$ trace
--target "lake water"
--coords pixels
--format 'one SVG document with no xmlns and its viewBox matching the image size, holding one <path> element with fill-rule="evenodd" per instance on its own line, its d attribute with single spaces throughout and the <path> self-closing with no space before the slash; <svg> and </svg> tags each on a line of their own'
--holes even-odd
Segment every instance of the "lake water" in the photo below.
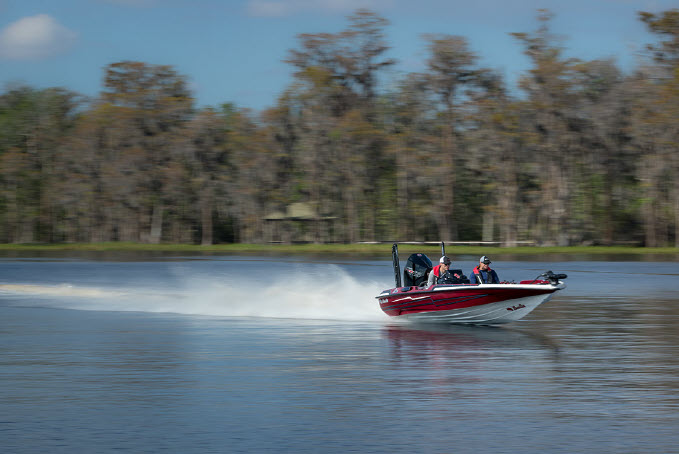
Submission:
<svg viewBox="0 0 679 454">
<path fill-rule="evenodd" d="M 523 320 L 503 327 L 430 327 L 396 323 L 381 313 L 374 296 L 393 285 L 390 260 L 359 261 L 264 257 L 211 257 L 144 258 L 0 258 L 0 445 L 3 453 L 106 453 L 110 452 L 233 453 L 396 453 L 515 453 L 679 453 L 679 264 L 674 262 L 495 262 L 501 280 L 531 279 L 547 269 L 568 274 L 568 288 Z M 455 261 L 468 274 L 474 260 Z"/>
</svg>

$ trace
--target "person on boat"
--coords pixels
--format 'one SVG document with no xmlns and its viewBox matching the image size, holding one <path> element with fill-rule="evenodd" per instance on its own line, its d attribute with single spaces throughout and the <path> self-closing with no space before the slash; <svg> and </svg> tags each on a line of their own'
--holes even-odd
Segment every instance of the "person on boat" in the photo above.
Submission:
<svg viewBox="0 0 679 454">
<path fill-rule="evenodd" d="M 479 265 L 472 270 L 470 277 L 472 277 L 472 283 L 480 284 L 484 284 L 499 283 L 500 281 L 498 276 L 496 272 L 490 268 L 491 261 L 488 257 L 484 255 L 479 259 Z"/>
<path fill-rule="evenodd" d="M 442 256 L 440 259 L 439 264 L 433 268 L 429 274 L 427 285 L 428 287 L 435 284 L 451 284 L 463 282 L 464 277 L 460 274 L 452 274 L 450 271 L 451 260 L 446 256 Z M 469 282 L 467 279 L 465 282 Z"/>
</svg>

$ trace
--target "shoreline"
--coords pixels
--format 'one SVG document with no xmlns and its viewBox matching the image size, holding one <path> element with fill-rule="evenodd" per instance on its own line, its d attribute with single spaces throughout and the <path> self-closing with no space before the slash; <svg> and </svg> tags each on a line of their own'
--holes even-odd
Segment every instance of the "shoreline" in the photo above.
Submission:
<svg viewBox="0 0 679 454">
<path fill-rule="evenodd" d="M 98 243 L 67 243 L 62 244 L 0 244 L 0 253 L 17 253 L 36 252 L 41 253 L 58 252 L 62 253 L 75 252 L 194 253 L 203 254 L 226 254 L 319 255 L 323 254 L 380 257 L 391 257 L 391 243 L 321 244 L 221 244 L 206 246 L 186 244 Z M 679 257 L 679 248 L 668 247 L 660 248 L 652 248 L 621 246 L 580 246 L 564 247 L 548 246 L 544 247 L 534 246 L 502 247 L 494 246 L 446 245 L 446 254 L 458 256 L 463 255 L 530 256 L 559 255 L 616 256 L 636 256 L 655 255 Z M 431 256 L 440 256 L 440 244 L 422 244 L 404 243 L 399 245 L 399 255 L 403 258 L 412 253 L 421 252 Z"/>
</svg>

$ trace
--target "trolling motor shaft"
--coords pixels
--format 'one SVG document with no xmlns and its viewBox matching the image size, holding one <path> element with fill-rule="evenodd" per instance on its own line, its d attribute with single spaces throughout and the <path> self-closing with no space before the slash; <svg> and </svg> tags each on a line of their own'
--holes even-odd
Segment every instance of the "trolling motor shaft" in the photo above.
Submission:
<svg viewBox="0 0 679 454">
<path fill-rule="evenodd" d="M 543 277 L 547 280 L 552 284 L 557 284 L 559 280 L 568 278 L 566 274 L 558 274 L 554 273 L 550 270 L 543 273 L 539 277 Z"/>
</svg>

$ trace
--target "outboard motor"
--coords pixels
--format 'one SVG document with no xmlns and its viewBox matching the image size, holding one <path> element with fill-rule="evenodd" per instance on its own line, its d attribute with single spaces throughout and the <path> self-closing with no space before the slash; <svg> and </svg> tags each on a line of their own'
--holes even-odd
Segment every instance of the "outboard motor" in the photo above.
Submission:
<svg viewBox="0 0 679 454">
<path fill-rule="evenodd" d="M 428 273 L 432 270 L 433 266 L 431 261 L 425 254 L 419 253 L 411 255 L 408 259 L 403 273 L 404 279 L 404 286 L 420 286 L 427 283 Z"/>
</svg>

